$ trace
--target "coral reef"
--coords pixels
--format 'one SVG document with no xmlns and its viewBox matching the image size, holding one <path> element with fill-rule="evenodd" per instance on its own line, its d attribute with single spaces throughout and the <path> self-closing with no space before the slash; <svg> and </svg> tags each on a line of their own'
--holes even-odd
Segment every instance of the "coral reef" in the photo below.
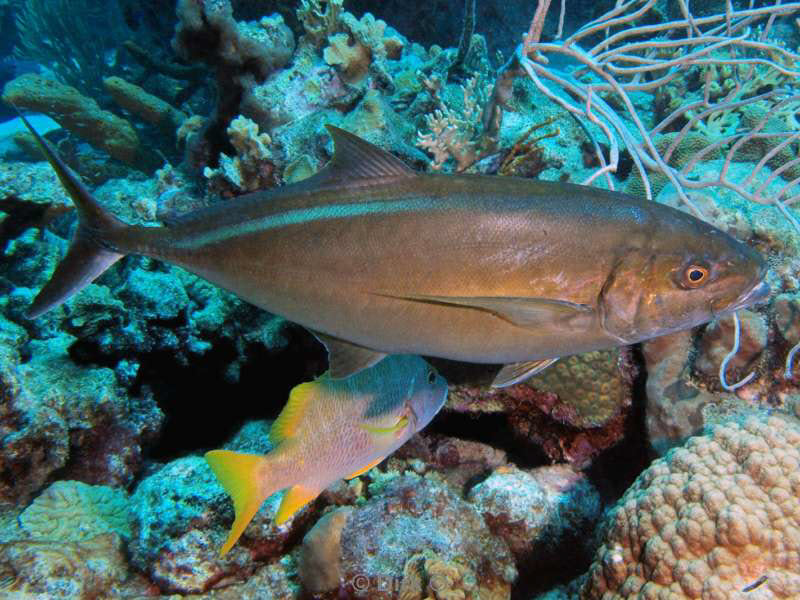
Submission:
<svg viewBox="0 0 800 600">
<path fill-rule="evenodd" d="M 558 362 L 537 377 L 509 388 L 486 390 L 481 380 L 477 383 L 451 385 L 448 406 L 455 411 L 480 414 L 501 412 L 505 414 L 511 429 L 520 439 L 538 444 L 552 460 L 569 462 L 579 467 L 587 467 L 600 452 L 613 446 L 622 438 L 632 402 L 633 384 L 638 370 L 629 352 L 611 351 L 577 355 Z"/>
<path fill-rule="evenodd" d="M 264 17 L 259 22 L 241 23 L 234 20 L 232 6 L 228 0 L 218 0 L 214 2 L 196 2 L 192 0 L 179 0 L 177 10 L 179 21 L 172 44 L 177 54 L 187 61 L 200 61 L 216 69 L 218 98 L 214 113 L 209 119 L 202 134 L 203 149 L 194 152 L 202 152 L 210 165 L 214 167 L 218 154 L 230 147 L 225 138 L 225 132 L 232 119 L 241 112 L 240 103 L 254 85 L 262 83 L 269 73 L 288 64 L 295 49 L 294 36 L 279 15 Z"/>
<path fill-rule="evenodd" d="M 800 524 L 800 510 L 796 501 L 800 488 L 800 427 L 795 423 L 774 417 L 766 421 L 752 418 L 741 424 L 730 422 L 716 427 L 707 435 L 690 439 L 683 448 L 674 449 L 643 472 L 609 515 L 604 528 L 603 541 L 580 596 L 586 600 L 624 598 L 639 595 L 658 598 L 667 593 L 671 598 L 734 597 L 742 591 L 760 588 L 774 598 L 792 598 L 800 594 L 800 548 L 796 533 Z"/>
<path fill-rule="evenodd" d="M 171 597 L 214 599 L 362 598 L 420 600 L 650 598 L 787 598 L 800 596 L 797 508 L 800 431 L 800 369 L 784 377 L 786 352 L 800 340 L 797 203 L 796 73 L 794 15 L 767 22 L 775 3 L 758 3 L 759 20 L 726 38 L 724 2 L 691 3 L 696 15 L 720 13 L 726 55 L 705 45 L 709 25 L 659 30 L 684 15 L 669 3 L 657 3 L 640 19 L 627 20 L 629 4 L 619 5 L 619 24 L 582 26 L 602 14 L 602 6 L 578 2 L 565 13 L 562 37 L 556 8 L 539 21 L 541 40 L 529 32 L 526 54 L 508 55 L 532 15 L 529 1 L 426 3 L 353 0 L 178 0 L 171 10 L 154 0 L 103 3 L 0 0 L 0 15 L 19 14 L 17 55 L 38 59 L 40 66 L 0 59 L 4 100 L 57 118 L 36 125 L 108 210 L 133 225 L 172 225 L 187 211 L 309 177 L 330 160 L 333 148 L 325 124 L 340 126 L 388 150 L 419 171 L 461 171 L 587 183 L 643 194 L 709 221 L 769 258 L 770 305 L 741 311 L 743 339 L 726 372 L 729 382 L 755 371 L 755 380 L 733 392 L 722 392 L 717 373 L 734 337 L 730 317 L 626 349 L 563 358 L 533 379 L 505 389 L 490 389 L 496 367 L 431 362 L 451 381 L 449 403 L 431 426 L 371 471 L 335 484 L 283 526 L 273 523 L 280 493 L 267 500 L 228 556 L 217 556 L 235 512 L 200 453 L 217 446 L 261 455 L 272 449 L 266 432 L 291 386 L 325 371 L 325 354 L 311 336 L 180 269 L 143 257 L 127 257 L 62 307 L 35 321 L 23 314 L 65 250 L 75 226 L 74 211 L 52 170 L 39 160 L 40 153 L 17 119 L 0 130 L 0 597 L 82 598 Z M 662 45 L 643 56 L 626 35 L 635 32 Z M 625 75 L 620 55 L 640 59 L 644 75 Z M 595 536 L 602 509 L 623 495 Z M 0 49 L 16 43 L 6 18 Z M 787 420 L 745 420 L 753 414 L 782 414 Z M 732 28 L 742 25 L 734 2 Z"/>
<path fill-rule="evenodd" d="M 293 519 L 281 527 L 272 523 L 282 496 L 278 493 L 267 501 L 245 531 L 239 544 L 223 558 L 219 558 L 219 549 L 227 535 L 233 513 L 227 494 L 217 481 L 204 459 L 200 457 L 187 457 L 170 462 L 142 481 L 131 494 L 132 532 L 130 548 L 132 564 L 146 572 L 161 589 L 173 593 L 197 593 L 205 591 L 223 581 L 227 583 L 246 581 L 262 562 L 276 559 L 298 536 L 298 531 L 313 513 L 313 507 L 306 507 Z"/>
<path fill-rule="evenodd" d="M 4 351 L 0 357 L 0 389 L 3 393 L 0 408 L 0 460 L 4 475 L 0 484 L 0 503 L 19 504 L 25 502 L 58 472 L 61 477 L 76 478 L 96 484 L 128 485 L 141 464 L 141 445 L 153 439 L 161 425 L 163 415 L 150 397 L 130 398 L 123 393 L 111 369 L 76 366 L 69 358 L 65 348 L 73 339 L 65 333 L 46 341 L 28 340 L 24 330 L 3 320 Z M 25 305 L 30 299 L 22 288 L 9 302 Z M 19 356 L 19 348 L 31 352 L 31 359 L 23 363 Z"/>
</svg>

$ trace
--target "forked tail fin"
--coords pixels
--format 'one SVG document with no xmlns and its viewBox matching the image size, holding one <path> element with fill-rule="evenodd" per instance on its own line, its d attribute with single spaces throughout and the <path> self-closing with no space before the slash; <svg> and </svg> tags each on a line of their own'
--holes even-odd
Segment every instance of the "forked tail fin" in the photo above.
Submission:
<svg viewBox="0 0 800 600">
<path fill-rule="evenodd" d="M 222 450 L 216 450 L 205 453 L 205 457 L 216 477 L 231 497 L 234 505 L 235 519 L 228 537 L 220 551 L 220 556 L 224 556 L 238 540 L 267 497 L 277 490 L 265 484 L 264 477 L 269 459 L 265 456 Z"/>
<path fill-rule="evenodd" d="M 57 267 L 52 276 L 36 297 L 26 313 L 27 318 L 35 318 L 58 306 L 90 283 L 124 255 L 111 248 L 110 241 L 114 231 L 127 227 L 124 223 L 103 209 L 80 181 L 34 129 L 23 115 L 19 116 L 34 137 L 42 152 L 56 173 L 63 186 L 74 202 L 78 212 L 79 224 L 67 254 Z"/>
</svg>

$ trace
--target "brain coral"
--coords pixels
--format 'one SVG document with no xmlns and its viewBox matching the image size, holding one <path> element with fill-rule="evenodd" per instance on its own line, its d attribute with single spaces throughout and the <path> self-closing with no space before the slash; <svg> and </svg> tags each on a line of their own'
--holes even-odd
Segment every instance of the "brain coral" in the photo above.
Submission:
<svg viewBox="0 0 800 600">
<path fill-rule="evenodd" d="M 130 536 L 128 509 L 128 496 L 124 490 L 101 486 L 88 485 L 79 481 L 57 481 L 44 491 L 20 516 L 21 527 L 34 539 L 40 539 L 78 542 L 87 540 L 101 534 L 114 532 L 126 537 Z"/>
<path fill-rule="evenodd" d="M 751 418 L 742 425 L 732 422 L 716 426 L 709 435 L 691 438 L 684 447 L 672 450 L 643 472 L 609 515 L 604 528 L 604 542 L 598 551 L 581 594 L 584 600 L 635 598 L 680 600 L 689 599 L 800 598 L 800 426 L 774 417 L 767 421 Z"/>
</svg>

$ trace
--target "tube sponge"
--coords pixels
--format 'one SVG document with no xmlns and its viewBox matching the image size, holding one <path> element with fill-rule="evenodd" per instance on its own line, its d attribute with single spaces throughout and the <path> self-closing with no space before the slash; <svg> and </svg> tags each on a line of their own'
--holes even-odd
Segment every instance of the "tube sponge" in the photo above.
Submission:
<svg viewBox="0 0 800 600">
<path fill-rule="evenodd" d="M 96 101 L 81 94 L 77 89 L 62 83 L 34 74 L 23 74 L 5 85 L 2 97 L 4 101 L 18 108 L 23 108 L 46 114 L 56 120 L 60 125 L 96 148 L 103 150 L 116 159 L 134 166 L 140 155 L 140 141 L 134 127 L 126 120 L 100 108 Z"/>
</svg>

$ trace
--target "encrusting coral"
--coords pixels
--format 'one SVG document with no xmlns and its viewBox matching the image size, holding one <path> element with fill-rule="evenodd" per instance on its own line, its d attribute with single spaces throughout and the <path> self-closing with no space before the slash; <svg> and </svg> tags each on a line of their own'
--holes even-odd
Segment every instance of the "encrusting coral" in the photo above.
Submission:
<svg viewBox="0 0 800 600">
<path fill-rule="evenodd" d="M 607 518 L 602 541 L 581 594 L 583 600 L 612 600 L 636 597 L 672 599 L 795 598 L 800 596 L 800 475 L 800 426 L 795 422 L 774 417 L 767 420 L 751 417 L 742 424 L 733 421 L 714 427 L 708 435 L 691 438 L 684 447 L 672 450 L 642 473 Z M 742 593 L 759 590 L 751 595 Z"/>
</svg>

